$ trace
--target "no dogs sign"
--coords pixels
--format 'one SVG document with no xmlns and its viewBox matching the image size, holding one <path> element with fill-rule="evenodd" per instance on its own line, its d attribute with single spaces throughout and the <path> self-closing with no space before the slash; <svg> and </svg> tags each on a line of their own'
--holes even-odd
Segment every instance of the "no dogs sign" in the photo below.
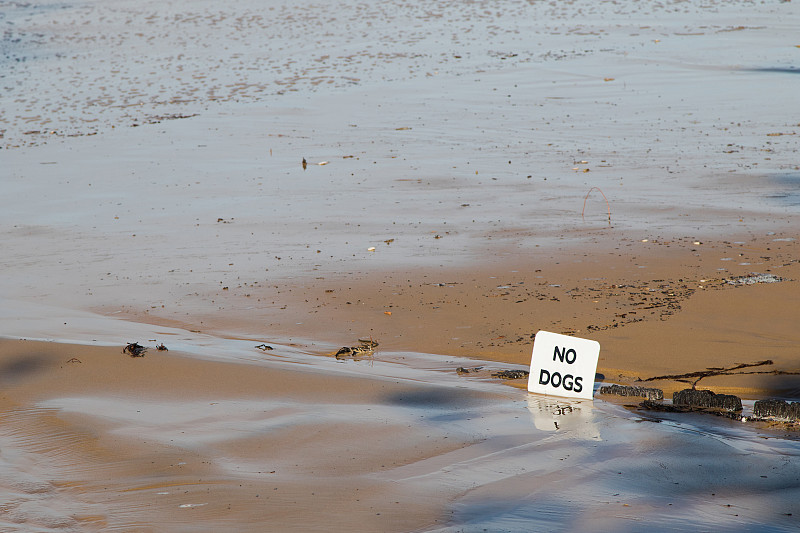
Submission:
<svg viewBox="0 0 800 533">
<path fill-rule="evenodd" d="M 587 399 L 592 399 L 595 374 L 599 356 L 600 346 L 598 342 L 544 331 L 539 331 L 535 336 L 528 386 L 528 391 L 542 394 Z"/>
</svg>

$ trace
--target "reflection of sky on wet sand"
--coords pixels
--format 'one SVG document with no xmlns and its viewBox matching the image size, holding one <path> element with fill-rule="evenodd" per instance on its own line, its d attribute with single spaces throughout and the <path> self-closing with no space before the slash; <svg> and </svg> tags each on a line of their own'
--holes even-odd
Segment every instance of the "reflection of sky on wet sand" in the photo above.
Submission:
<svg viewBox="0 0 800 533">
<path fill-rule="evenodd" d="M 775 440 L 754 443 L 751 435 L 734 425 L 713 429 L 701 419 L 686 421 L 640 419 L 618 407 L 602 402 L 568 408 L 567 402 L 528 398 L 535 425 L 550 425 L 550 437 L 534 436 L 529 444 L 508 449 L 506 460 L 519 468 L 514 475 L 470 489 L 458 500 L 452 525 L 440 531 L 641 531 L 643 527 L 653 531 L 700 529 L 735 531 L 790 531 L 796 526 L 792 516 L 797 516 L 800 491 L 800 449 L 795 442 Z"/>
<path fill-rule="evenodd" d="M 1 60 L 8 97 L 0 100 L 4 174 L 0 210 L 4 247 L 0 291 L 7 298 L 113 313 L 121 307 L 171 321 L 230 312 L 249 327 L 268 321 L 255 304 L 235 311 L 220 304 L 222 287 L 236 288 L 243 282 L 267 286 L 300 277 L 322 277 L 378 269 L 452 267 L 495 254 L 541 255 L 606 238 L 615 246 L 625 232 L 671 237 L 783 230 L 798 212 L 792 186 L 762 176 L 791 176 L 797 164 L 796 125 L 787 115 L 798 93 L 793 35 L 797 13 L 789 2 L 755 8 L 745 1 L 713 5 L 682 1 L 680 10 L 656 3 L 503 2 L 503 9 L 484 10 L 481 3 L 436 4 L 435 9 L 408 2 L 355 3 L 332 0 L 332 8 L 272 2 L 131 2 L 119 0 L 88 4 L 13 4 L 6 13 L 9 35 Z M 607 233 L 607 205 L 595 190 L 582 217 L 582 201 L 595 186 L 609 199 L 614 228 Z"/>
<path fill-rule="evenodd" d="M 435 366 L 438 360 L 396 355 L 398 362 L 376 361 L 370 364 L 323 359 L 330 364 L 310 365 L 307 356 L 286 352 L 275 357 L 264 355 L 259 364 L 299 367 L 302 372 L 329 372 L 405 381 L 410 387 L 370 403 L 307 402 L 294 399 L 202 398 L 187 401 L 97 396 L 75 396 L 48 400 L 25 412 L 11 413 L 5 418 L 15 421 L 0 436 L 12 451 L 24 435 L 25 421 L 37 412 L 70 420 L 95 419 L 113 435 L 172 449 L 177 458 L 188 453 L 211 457 L 218 474 L 235 479 L 257 479 L 266 469 L 277 482 L 314 482 L 315 476 L 342 457 L 353 456 L 352 434 L 358 435 L 358 456 L 364 460 L 347 474 L 368 482 L 384 482 L 420 496 L 448 494 L 454 501 L 450 523 L 441 531 L 580 531 L 591 530 L 640 531 L 643 524 L 656 531 L 694 527 L 754 532 L 767 525 L 774 531 L 790 531 L 800 510 L 800 449 L 796 441 L 781 440 L 733 422 L 696 416 L 643 416 L 599 399 L 588 401 L 537 395 L 478 378 L 465 378 Z M 367 457 L 386 465 L 379 457 L 387 453 L 396 461 L 414 445 L 432 438 L 459 445 L 426 459 L 401 462 L 401 466 L 371 470 Z M 77 474 L 70 455 L 49 456 L 47 479 L 69 480 Z M 264 444 L 307 434 L 310 429 L 326 442 L 326 454 L 317 453 L 319 443 L 300 438 L 295 446 L 273 448 Z M 12 462 L 2 465 L 10 482 L 36 482 L 36 468 L 26 473 Z M 245 357 L 247 350 L 236 341 L 228 341 L 234 358 Z M 419 364 L 402 372 L 399 366 Z"/>
</svg>

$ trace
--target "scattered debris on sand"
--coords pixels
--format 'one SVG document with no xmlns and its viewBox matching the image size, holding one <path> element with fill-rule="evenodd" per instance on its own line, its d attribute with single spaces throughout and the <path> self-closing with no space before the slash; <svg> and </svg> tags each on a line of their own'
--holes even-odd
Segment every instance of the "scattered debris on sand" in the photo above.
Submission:
<svg viewBox="0 0 800 533">
<path fill-rule="evenodd" d="M 159 351 L 168 351 L 168 348 L 162 343 L 156 346 L 156 349 Z"/>
<path fill-rule="evenodd" d="M 502 370 L 491 374 L 492 377 L 503 379 L 518 379 L 527 378 L 529 375 L 529 371 L 523 370 Z"/>
<path fill-rule="evenodd" d="M 148 124 L 157 124 L 163 121 L 172 120 L 185 119 L 194 117 L 199 115 L 197 113 L 189 114 L 184 114 L 176 113 L 178 114 L 154 115 L 148 116 L 143 119 L 143 123 Z"/>
<path fill-rule="evenodd" d="M 731 285 L 749 285 L 761 283 L 774 283 L 781 282 L 786 280 L 773 274 L 766 274 L 752 273 L 751 275 L 747 276 L 738 277 L 726 280 L 727 283 Z"/>
<path fill-rule="evenodd" d="M 273 347 L 264 343 L 257 345 L 254 347 L 263 351 L 270 351 L 274 349 Z"/>
<path fill-rule="evenodd" d="M 467 367 L 458 367 L 456 370 L 457 374 L 461 375 L 478 372 L 484 368 L 484 367 L 480 366 L 482 367 L 465 368 Z"/>
<path fill-rule="evenodd" d="M 618 385 L 614 384 L 609 386 L 602 386 L 599 390 L 599 394 L 614 395 L 628 397 L 643 397 L 649 400 L 663 400 L 663 393 L 662 389 Z"/>
<path fill-rule="evenodd" d="M 144 357 L 147 348 L 138 344 L 136 341 L 132 343 L 128 343 L 123 349 L 123 353 L 127 353 L 132 357 Z"/>
</svg>

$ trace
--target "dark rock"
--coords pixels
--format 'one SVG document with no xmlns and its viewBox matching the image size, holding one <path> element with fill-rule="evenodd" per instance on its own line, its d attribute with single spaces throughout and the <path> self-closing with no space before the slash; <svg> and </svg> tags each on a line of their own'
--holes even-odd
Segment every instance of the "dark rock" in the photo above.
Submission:
<svg viewBox="0 0 800 533">
<path fill-rule="evenodd" d="M 695 408 L 716 409 L 722 409 L 730 411 L 742 411 L 742 406 L 741 399 L 735 395 L 716 394 L 712 391 L 708 390 L 687 389 L 673 393 L 673 404 L 677 406 L 687 406 Z"/>
<path fill-rule="evenodd" d="M 789 403 L 782 400 L 761 400 L 755 402 L 753 413 L 755 417 L 771 417 L 790 420 L 791 421 L 800 421 L 800 402 L 795 402 Z"/>
<path fill-rule="evenodd" d="M 490 374 L 492 377 L 504 379 L 516 379 L 527 378 L 529 375 L 529 371 L 523 370 L 504 370 Z"/>
<path fill-rule="evenodd" d="M 643 397 L 649 400 L 663 400 L 663 392 L 661 389 L 640 387 L 616 385 L 611 385 L 609 386 L 602 386 L 599 390 L 599 394 L 604 394 L 622 396 L 626 397 L 631 396 Z"/>
</svg>

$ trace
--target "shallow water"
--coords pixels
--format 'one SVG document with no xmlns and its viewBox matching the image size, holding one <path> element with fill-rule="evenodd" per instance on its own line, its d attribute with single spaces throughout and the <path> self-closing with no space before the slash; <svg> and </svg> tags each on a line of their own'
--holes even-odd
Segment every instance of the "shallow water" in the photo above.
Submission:
<svg viewBox="0 0 800 533">
<path fill-rule="evenodd" d="M 314 373 L 348 375 L 409 384 L 409 388 L 370 402 L 314 402 L 288 398 L 272 399 L 223 398 L 211 393 L 182 401 L 88 393 L 44 400 L 29 408 L 4 413 L 0 432 L 4 493 L 11 511 L 3 525 L 13 531 L 20 524 L 40 524 L 42 531 L 68 530 L 78 525 L 72 517 L 98 514 L 111 524 L 124 519 L 145 529 L 152 524 L 140 511 L 142 490 L 156 510 L 208 507 L 208 528 L 216 527 L 214 511 L 220 504 L 210 493 L 176 490 L 189 482 L 177 472 L 130 472 L 123 447 L 113 461 L 84 464 L 76 450 L 80 441 L 73 428 L 98 428 L 120 442 L 145 443 L 147 448 L 168 450 L 175 469 L 208 458 L 209 472 L 203 476 L 203 484 L 247 482 L 269 478 L 277 487 L 295 483 L 319 491 L 330 474 L 363 486 L 390 487 L 395 495 L 449 499 L 445 524 L 431 531 L 605 530 L 638 531 L 645 525 L 656 531 L 687 530 L 792 531 L 800 508 L 800 443 L 738 423 L 700 415 L 664 415 L 635 412 L 602 400 L 578 401 L 535 395 L 493 381 L 456 375 L 452 368 L 464 361 L 402 353 L 379 354 L 370 361 L 342 361 L 283 350 L 262 354 L 242 341 L 217 339 L 215 346 L 205 342 L 194 346 L 198 357 L 220 356 L 237 361 Z M 127 495 L 108 506 L 93 504 L 87 476 L 103 478 L 117 471 L 114 486 Z M 405 461 L 403 455 L 422 436 L 462 444 L 425 459 Z M 299 518 L 285 522 L 291 531 L 322 521 L 326 507 L 295 507 Z M 324 441 L 302 438 L 289 448 L 249 444 L 302 436 L 311 433 Z M 407 427 L 401 446 L 392 456 L 392 442 L 380 438 L 381 432 Z M 53 432 L 42 417 L 68 424 L 62 433 Z M 169 525 L 179 531 L 206 515 L 201 511 L 184 526 Z M 359 456 L 359 462 L 348 466 L 349 455 Z"/>
<path fill-rule="evenodd" d="M 337 401 L 335 395 L 326 403 L 287 398 L 224 398 L 210 391 L 185 400 L 93 393 L 57 397 L 4 413 L 2 426 L 4 487 L 11 513 L 4 526 L 14 531 L 17 524 L 39 524 L 44 532 L 76 527 L 75 517 L 102 515 L 108 523 L 129 520 L 145 528 L 149 522 L 138 510 L 142 500 L 132 493 L 111 507 L 92 504 L 86 475 L 105 477 L 116 471 L 118 490 L 147 490 L 161 511 L 179 505 L 193 509 L 208 506 L 208 527 L 213 528 L 219 503 L 195 491 L 185 497 L 147 472 L 129 473 L 124 451 L 109 463 L 93 458 L 88 471 L 78 451 L 82 428 L 96 427 L 121 442 L 147 442 L 147 449 L 167 449 L 175 464 L 196 464 L 202 456 L 215 466 L 204 476 L 213 487 L 214 479 L 260 482 L 267 466 L 274 484 L 298 484 L 322 490 L 316 476 L 351 453 L 352 435 L 343 438 L 335 430 L 353 426 L 361 461 L 379 461 L 392 444 L 371 433 L 376 428 L 409 428 L 393 459 L 401 464 L 387 468 L 350 467 L 347 479 L 391 487 L 405 495 L 446 497 L 450 514 L 439 531 L 512 531 L 534 527 L 545 531 L 604 530 L 638 531 L 644 523 L 658 531 L 684 530 L 691 526 L 705 530 L 764 531 L 791 531 L 800 508 L 800 444 L 776 433 L 705 415 L 676 415 L 635 412 L 598 398 L 593 401 L 576 401 L 530 394 L 487 377 L 489 371 L 514 366 L 426 354 L 378 351 L 372 358 L 342 361 L 309 353 L 303 348 L 274 343 L 271 352 L 258 349 L 256 340 L 233 339 L 85 314 L 81 320 L 48 328 L 65 340 L 99 332 L 92 344 L 113 345 L 120 332 L 133 338 L 159 339 L 175 350 L 200 358 L 295 370 L 303 375 L 348 376 L 408 384 L 409 389 L 367 402 Z M 416 433 L 462 445 L 423 460 L 402 460 Z M 247 443 L 303 435 L 326 433 L 324 453 L 304 438 L 291 448 L 272 447 L 270 453 Z M 320 519 L 313 508 L 308 508 L 289 530 Z M 483 366 L 485 372 L 459 376 L 455 368 Z M 48 310 L 31 306 L 28 312 L 47 322 Z M 55 488 L 78 484 L 85 487 L 80 494 Z M 65 429 L 53 433 L 54 419 Z M 34 331 L 43 327 L 23 318 Z"/>
</svg>

